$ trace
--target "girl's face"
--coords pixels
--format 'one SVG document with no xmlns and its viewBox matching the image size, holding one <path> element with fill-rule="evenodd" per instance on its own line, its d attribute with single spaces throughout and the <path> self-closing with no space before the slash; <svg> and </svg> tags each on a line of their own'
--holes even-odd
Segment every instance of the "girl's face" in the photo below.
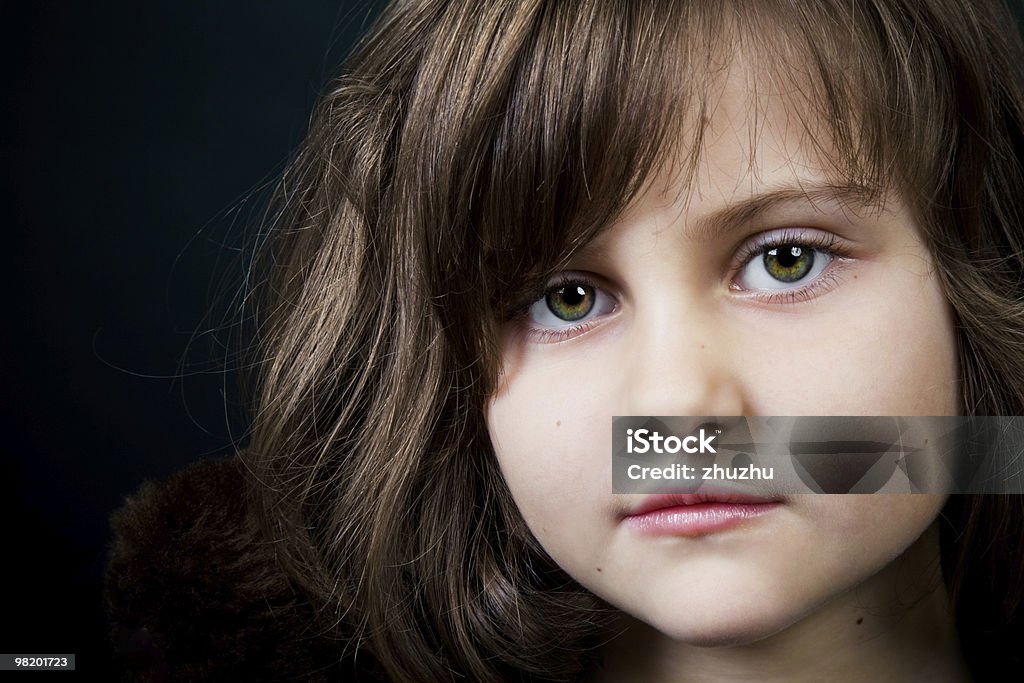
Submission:
<svg viewBox="0 0 1024 683">
<path fill-rule="evenodd" d="M 891 597 L 892 585 L 878 583 L 898 556 L 936 558 L 937 541 L 929 530 L 946 498 L 932 495 L 794 496 L 749 523 L 702 535 L 644 535 L 622 520 L 642 497 L 611 494 L 611 420 L 613 415 L 952 415 L 958 412 L 958 372 L 951 315 L 914 217 L 899 197 L 889 197 L 882 210 L 865 205 L 861 194 L 830 177 L 803 136 L 798 111 L 782 96 L 749 97 L 748 71 L 733 67 L 711 114 L 697 176 L 685 188 L 666 172 L 611 227 L 581 251 L 524 318 L 507 323 L 503 350 L 504 374 L 486 410 L 490 436 L 510 490 L 530 529 L 558 565 L 595 594 L 674 639 L 696 644 L 742 643 L 764 638 L 831 604 L 853 611 Z"/>
</svg>

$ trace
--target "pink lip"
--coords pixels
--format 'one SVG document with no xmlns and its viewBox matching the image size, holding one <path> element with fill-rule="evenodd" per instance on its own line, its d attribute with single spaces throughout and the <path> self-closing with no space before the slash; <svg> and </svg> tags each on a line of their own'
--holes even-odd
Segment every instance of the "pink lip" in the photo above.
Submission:
<svg viewBox="0 0 1024 683">
<path fill-rule="evenodd" d="M 782 504 L 780 500 L 730 492 L 707 491 L 690 494 L 669 494 L 649 496 L 627 513 L 623 520 L 625 524 L 644 534 L 657 535 L 698 536 L 725 530 L 766 514 Z"/>
</svg>

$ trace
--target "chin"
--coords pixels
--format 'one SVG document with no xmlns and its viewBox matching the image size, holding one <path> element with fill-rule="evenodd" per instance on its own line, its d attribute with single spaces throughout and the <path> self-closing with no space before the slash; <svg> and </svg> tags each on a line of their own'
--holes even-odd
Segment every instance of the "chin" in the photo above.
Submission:
<svg viewBox="0 0 1024 683">
<path fill-rule="evenodd" d="M 784 630 L 800 620 L 802 615 L 779 605 L 748 602 L 742 604 L 716 605 L 704 606 L 700 611 L 690 611 L 682 604 L 671 614 L 656 614 L 642 620 L 671 640 L 699 647 L 725 647 L 749 645 L 770 637 Z"/>
</svg>

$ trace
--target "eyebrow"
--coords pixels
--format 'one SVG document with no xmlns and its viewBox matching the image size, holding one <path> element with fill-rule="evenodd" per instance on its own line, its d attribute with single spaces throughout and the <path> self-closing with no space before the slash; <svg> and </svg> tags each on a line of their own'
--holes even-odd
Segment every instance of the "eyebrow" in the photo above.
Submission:
<svg viewBox="0 0 1024 683">
<path fill-rule="evenodd" d="M 881 211 L 884 205 L 884 194 L 881 189 L 853 184 L 823 185 L 789 187 L 768 191 L 725 206 L 695 220 L 688 226 L 687 231 L 694 239 L 705 241 L 740 229 L 761 218 L 772 211 L 784 206 L 800 203 L 815 206 L 820 203 L 838 204 L 840 208 L 855 207 L 862 208 L 873 207 Z"/>
</svg>

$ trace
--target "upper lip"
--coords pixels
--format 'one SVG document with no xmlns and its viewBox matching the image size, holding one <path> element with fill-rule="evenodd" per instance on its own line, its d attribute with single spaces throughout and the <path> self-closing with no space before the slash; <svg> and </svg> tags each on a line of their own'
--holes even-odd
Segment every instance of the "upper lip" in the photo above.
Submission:
<svg viewBox="0 0 1024 683">
<path fill-rule="evenodd" d="M 627 510 L 625 516 L 639 516 L 657 510 L 706 503 L 728 503 L 741 505 L 762 504 L 782 501 L 780 497 L 762 496 L 732 491 L 701 490 L 693 493 L 667 494 L 649 495 Z"/>
</svg>

